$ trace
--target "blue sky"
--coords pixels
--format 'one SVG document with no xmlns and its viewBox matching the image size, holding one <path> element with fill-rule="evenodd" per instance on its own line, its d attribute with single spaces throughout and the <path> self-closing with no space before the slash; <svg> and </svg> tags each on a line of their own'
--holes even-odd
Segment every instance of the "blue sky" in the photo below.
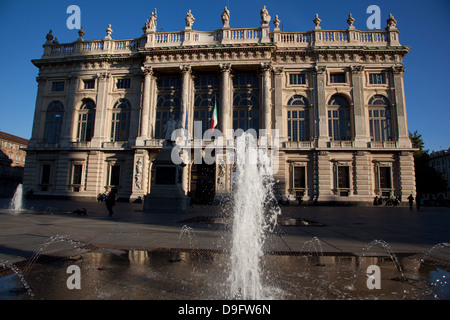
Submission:
<svg viewBox="0 0 450 320">
<path fill-rule="evenodd" d="M 308 1 L 295 0 L 260 1 L 236 0 L 204 1 L 169 0 L 161 1 L 98 1 L 70 0 L 24 1 L 0 0 L 0 28 L 3 38 L 0 53 L 1 86 L 0 93 L 2 98 L 0 124 L 0 130 L 25 138 L 30 138 L 32 127 L 37 89 L 36 77 L 39 73 L 30 60 L 41 57 L 46 35 L 51 28 L 61 44 L 77 40 L 77 30 L 69 30 L 65 24 L 70 15 L 66 13 L 67 7 L 74 4 L 81 8 L 81 23 L 86 33 L 85 40 L 101 39 L 106 35 L 105 30 L 108 24 L 112 25 L 114 39 L 136 38 L 142 36 L 142 27 L 156 7 L 158 14 L 158 30 L 168 31 L 183 30 L 185 13 L 191 9 L 196 19 L 193 29 L 198 30 L 215 30 L 221 27 L 220 15 L 226 5 L 230 10 L 230 27 L 257 27 L 260 20 L 259 12 L 264 4 L 273 18 L 278 15 L 285 31 L 306 31 L 314 28 L 313 20 L 317 12 L 322 20 L 321 25 L 323 29 L 344 29 L 348 27 L 346 20 L 350 11 L 356 20 L 354 24 L 357 29 L 367 30 L 366 22 L 370 15 L 366 13 L 367 6 L 376 5 L 381 9 L 381 27 L 385 28 L 387 16 L 392 13 L 398 22 L 397 26 L 400 31 L 400 43 L 413 48 L 404 60 L 405 68 L 405 91 L 409 131 L 417 130 L 422 134 L 426 149 L 433 151 L 450 148 L 450 106 L 448 97 L 450 89 L 450 0 L 411 1 L 361 0 L 338 1 L 334 0 Z"/>
</svg>

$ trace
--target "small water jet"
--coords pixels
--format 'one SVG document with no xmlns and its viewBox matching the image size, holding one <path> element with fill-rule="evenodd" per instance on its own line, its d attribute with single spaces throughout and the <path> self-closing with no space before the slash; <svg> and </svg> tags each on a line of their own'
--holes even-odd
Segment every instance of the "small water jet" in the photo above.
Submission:
<svg viewBox="0 0 450 320">
<path fill-rule="evenodd" d="M 18 210 L 23 210 L 23 186 L 22 184 L 18 184 L 13 197 L 10 203 L 9 209 L 15 210 L 20 211 Z"/>
<path fill-rule="evenodd" d="M 11 270 L 20 282 L 22 286 L 23 290 L 25 290 L 29 296 L 29 297 L 33 298 L 34 296 L 33 291 L 32 291 L 23 274 L 14 264 L 7 261 L 1 260 L 0 261 L 0 266 L 6 269 L 7 269 Z"/>
<path fill-rule="evenodd" d="M 363 248 L 363 257 L 367 255 L 365 254 L 374 246 L 381 246 L 389 256 L 394 264 L 396 268 L 400 273 L 401 274 L 398 280 L 402 281 L 406 280 L 405 274 L 396 254 L 392 251 L 392 249 L 388 243 L 383 240 L 373 240 Z"/>
</svg>

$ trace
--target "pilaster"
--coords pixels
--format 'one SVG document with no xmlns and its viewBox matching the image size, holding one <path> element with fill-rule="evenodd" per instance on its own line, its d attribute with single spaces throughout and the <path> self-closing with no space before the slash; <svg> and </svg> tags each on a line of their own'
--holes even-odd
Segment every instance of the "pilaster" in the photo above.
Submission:
<svg viewBox="0 0 450 320">
<path fill-rule="evenodd" d="M 43 104 L 43 98 L 45 91 L 45 87 L 48 80 L 44 77 L 37 77 L 36 80 L 38 84 L 36 103 L 34 117 L 33 122 L 32 135 L 28 147 L 33 147 L 36 142 L 41 138 L 40 132 L 40 128 L 44 128 L 45 124 L 45 119 L 42 115 L 46 113 Z"/>
<path fill-rule="evenodd" d="M 284 129 L 283 116 L 283 83 L 284 67 L 275 67 L 274 70 L 274 126 L 273 124 L 274 129 L 278 131 L 280 144 L 287 140 Z"/>
<path fill-rule="evenodd" d="M 76 111 L 76 107 L 74 104 L 75 96 L 77 81 L 77 76 L 70 75 L 68 79 L 68 88 L 66 97 L 66 101 L 64 106 L 63 125 L 62 123 L 60 143 L 61 147 L 69 147 L 72 139 L 72 129 L 74 125 L 74 114 Z"/>
<path fill-rule="evenodd" d="M 411 194 L 415 197 L 416 193 L 415 174 L 413 152 L 400 152 L 398 158 L 399 171 L 399 175 L 400 193 L 403 201 L 407 201 L 407 197 Z"/>
<path fill-rule="evenodd" d="M 315 120 L 316 132 L 315 136 L 317 137 L 317 147 L 327 147 L 329 140 L 327 129 L 327 111 L 325 91 L 326 83 L 326 66 L 315 66 L 315 97 Z"/>
<path fill-rule="evenodd" d="M 102 143 L 103 142 L 107 141 L 107 133 L 106 126 L 108 114 L 107 109 L 108 92 L 110 85 L 110 74 L 106 72 L 97 75 L 98 81 L 98 86 L 97 99 L 95 119 L 94 130 L 94 134 L 91 143 L 92 147 L 101 147 Z"/>
<path fill-rule="evenodd" d="M 405 68 L 402 66 L 395 66 L 393 68 L 393 72 L 395 95 L 395 99 L 397 119 L 397 124 L 398 144 L 400 148 L 411 148 L 411 142 L 409 138 L 407 123 L 406 109 L 405 100 L 404 86 L 403 79 L 403 75 Z"/>
<path fill-rule="evenodd" d="M 366 114 L 364 106 L 364 93 L 363 76 L 364 66 L 353 66 L 351 69 L 352 74 L 353 94 L 353 116 L 354 138 L 354 143 L 355 147 L 367 147 L 367 143 L 371 140 L 367 133 L 366 122 Z"/>
<path fill-rule="evenodd" d="M 373 174 L 372 166 L 371 161 L 371 157 L 369 153 L 364 151 L 357 151 L 354 156 L 355 170 L 355 181 L 354 194 L 360 197 L 367 196 L 371 196 L 373 188 L 371 183 Z"/>
</svg>

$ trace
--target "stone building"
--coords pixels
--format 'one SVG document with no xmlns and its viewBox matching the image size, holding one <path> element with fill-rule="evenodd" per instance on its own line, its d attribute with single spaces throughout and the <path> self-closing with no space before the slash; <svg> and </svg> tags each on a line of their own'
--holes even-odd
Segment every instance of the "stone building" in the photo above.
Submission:
<svg viewBox="0 0 450 320">
<path fill-rule="evenodd" d="M 9 197 L 13 195 L 17 185 L 22 182 L 26 155 L 26 153 L 23 149 L 27 148 L 28 140 L 5 132 L 0 131 L 0 197 Z"/>
<path fill-rule="evenodd" d="M 441 196 L 443 199 L 450 200 L 450 147 L 449 149 L 432 152 L 430 153 L 429 162 L 429 166 L 435 169 L 442 177 L 447 183 L 447 188 L 446 192 L 438 195 L 438 200 Z"/>
<path fill-rule="evenodd" d="M 214 145 L 208 132 L 216 109 L 218 125 L 214 130 L 223 134 L 225 149 L 233 149 L 233 130 L 265 129 L 277 152 L 276 193 L 282 195 L 302 196 L 303 201 L 369 203 L 376 196 L 401 196 L 404 202 L 415 189 L 413 151 L 408 135 L 403 77 L 404 71 L 402 60 L 411 48 L 400 44 L 396 20 L 390 14 L 385 30 L 364 31 L 356 30 L 351 13 L 347 19 L 348 27 L 342 30 L 322 30 L 318 14 L 314 20 L 314 30 L 301 32 L 286 32 L 281 30 L 278 15 L 273 20 L 265 6 L 261 11 L 260 26 L 250 28 L 230 28 L 230 12 L 226 7 L 217 20 L 222 19 L 222 28 L 212 31 L 193 30 L 195 12 L 187 12 L 185 30 L 173 32 L 158 32 L 156 9 L 145 23 L 140 38 L 117 40 L 112 38 L 113 30 L 109 24 L 104 39 L 89 41 L 83 39 L 85 32 L 81 28 L 77 41 L 61 44 L 49 32 L 42 57 L 32 61 L 39 70 L 37 99 L 31 140 L 28 146 L 24 184 L 38 195 L 81 197 L 94 198 L 100 193 L 116 187 L 120 198 L 133 200 L 149 193 L 154 182 L 152 163 L 163 145 L 165 124 L 172 116 L 192 141 L 191 154 L 204 154 L 208 146 Z M 214 164 L 190 160 L 183 169 L 183 189 L 198 201 L 206 201 L 231 193 L 233 186 L 233 165 L 223 160 L 218 150 Z M 204 136 L 194 132 L 201 124 Z"/>
</svg>

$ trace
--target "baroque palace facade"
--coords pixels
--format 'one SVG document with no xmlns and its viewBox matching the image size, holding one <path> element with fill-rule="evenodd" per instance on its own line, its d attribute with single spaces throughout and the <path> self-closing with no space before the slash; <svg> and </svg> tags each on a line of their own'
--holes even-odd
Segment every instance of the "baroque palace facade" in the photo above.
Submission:
<svg viewBox="0 0 450 320">
<path fill-rule="evenodd" d="M 376 196 L 401 196 L 403 201 L 415 190 L 413 151 L 408 135 L 405 103 L 402 60 L 411 48 L 400 45 L 394 16 L 390 15 L 385 30 L 361 31 L 353 26 L 354 19 L 348 15 L 348 28 L 341 30 L 322 30 L 318 15 L 314 18 L 315 29 L 304 32 L 285 32 L 280 29 L 278 15 L 272 22 L 275 29 L 270 29 L 271 18 L 265 6 L 261 11 L 260 26 L 252 28 L 230 28 L 230 12 L 226 7 L 221 15 L 223 27 L 213 31 L 197 31 L 192 28 L 195 19 L 190 9 L 185 18 L 186 29 L 176 32 L 158 32 L 156 8 L 143 27 L 143 36 L 134 39 L 116 40 L 111 37 L 113 31 L 110 24 L 103 40 L 84 41 L 84 29 L 79 30 L 79 38 L 74 42 L 61 44 L 49 33 L 42 58 L 31 61 L 39 68 L 37 99 L 31 140 L 28 145 L 24 181 L 25 188 L 32 189 L 36 195 L 46 196 L 95 198 L 99 194 L 116 188 L 119 197 L 132 201 L 151 192 L 155 178 L 152 164 L 163 144 L 165 123 L 173 117 L 188 134 L 196 139 L 194 131 L 201 123 L 203 131 L 208 131 L 216 105 L 218 124 L 216 129 L 223 133 L 227 146 L 233 147 L 233 138 L 226 129 L 267 129 L 277 135 L 277 149 L 276 194 L 301 196 L 304 201 L 368 203 Z M 219 160 L 214 163 L 194 162 L 192 157 L 183 170 L 183 190 L 200 203 L 231 193 L 233 186 L 233 165 Z M 189 152 L 204 152 L 211 139 L 206 135 L 200 137 Z"/>
</svg>

